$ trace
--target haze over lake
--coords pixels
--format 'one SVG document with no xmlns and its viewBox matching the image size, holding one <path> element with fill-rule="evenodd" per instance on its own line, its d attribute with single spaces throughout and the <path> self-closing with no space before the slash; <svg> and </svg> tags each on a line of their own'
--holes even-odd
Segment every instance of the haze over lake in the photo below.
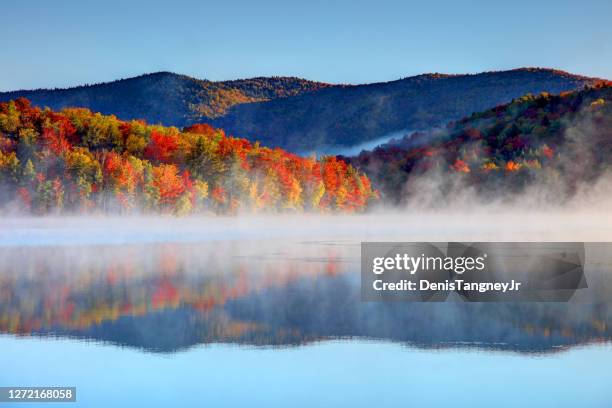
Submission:
<svg viewBox="0 0 612 408">
<path fill-rule="evenodd" d="M 0 376 L 1 383 L 77 385 L 79 401 L 90 406 L 105 406 L 129 394 L 133 403 L 167 407 L 181 394 L 185 401 L 201 401 L 191 390 L 198 389 L 210 402 L 280 406 L 290 398 L 300 407 L 331 403 L 367 406 L 380 401 L 381 392 L 388 393 L 382 406 L 404 406 L 406 391 L 413 402 L 467 404 L 478 393 L 483 407 L 499 393 L 519 387 L 544 406 L 599 406 L 609 398 L 612 310 L 604 300 L 582 303 L 442 303 L 362 302 L 360 298 L 359 251 L 361 241 L 384 240 L 409 241 L 489 240 L 494 241 L 607 241 L 612 234 L 612 225 L 596 215 L 556 213 L 540 214 L 381 214 L 346 216 L 176 217 L 8 218 L 0 229 L 0 337 L 5 369 Z M 561 381 L 590 390 L 585 395 L 565 386 L 544 398 L 541 387 Z M 498 405 L 513 406 L 520 402 L 508 394 Z M 445 378 L 452 378 L 443 394 L 434 391 Z M 330 389 L 324 393 L 308 393 L 308 389 Z"/>
</svg>

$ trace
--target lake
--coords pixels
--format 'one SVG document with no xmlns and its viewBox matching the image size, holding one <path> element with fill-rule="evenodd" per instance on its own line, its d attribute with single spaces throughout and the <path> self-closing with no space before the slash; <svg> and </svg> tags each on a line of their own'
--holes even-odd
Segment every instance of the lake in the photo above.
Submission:
<svg viewBox="0 0 612 408">
<path fill-rule="evenodd" d="M 415 406 L 573 406 L 602 407 L 612 405 L 612 306 L 602 297 L 566 303 L 421 303 L 360 301 L 360 241 L 488 241 L 607 241 L 612 235 L 612 223 L 598 214 L 547 214 L 392 214 L 361 216 L 296 216 L 189 218 L 6 218 L 0 228 L 0 386 L 77 386 L 77 404 L 55 404 L 70 406 Z M 611 260 L 590 257 L 590 262 L 606 269 Z"/>
</svg>

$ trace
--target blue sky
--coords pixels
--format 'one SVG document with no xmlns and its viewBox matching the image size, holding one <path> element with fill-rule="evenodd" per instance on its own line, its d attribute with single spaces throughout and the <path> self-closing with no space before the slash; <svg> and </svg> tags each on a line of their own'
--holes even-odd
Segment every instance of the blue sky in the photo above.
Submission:
<svg viewBox="0 0 612 408">
<path fill-rule="evenodd" d="M 110 0 L 94 2 L 72 1 L 13 1 L 2 4 L 0 31 L 0 90 L 46 87 L 61 87 L 112 80 L 160 70 L 166 70 L 212 80 L 219 80 L 272 75 L 289 75 L 337 83 L 358 83 L 390 80 L 425 72 L 468 73 L 528 66 L 545 66 L 593 76 L 612 78 L 612 2 L 608 1 L 434 1 L 317 1 L 205 1 L 187 0 L 135 2 Z"/>
</svg>

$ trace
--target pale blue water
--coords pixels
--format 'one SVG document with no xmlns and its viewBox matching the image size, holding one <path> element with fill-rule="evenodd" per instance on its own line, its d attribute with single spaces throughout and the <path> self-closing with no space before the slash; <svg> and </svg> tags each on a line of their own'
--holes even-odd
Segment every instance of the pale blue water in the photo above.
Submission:
<svg viewBox="0 0 612 408">
<path fill-rule="evenodd" d="M 58 234 L 60 240 L 53 245 L 53 229 L 42 223 L 13 236 L 11 230 L 2 231 L 0 249 L 0 386 L 77 386 L 77 402 L 50 406 L 87 407 L 261 407 L 404 407 L 408 406 L 505 407 L 612 407 L 612 308 L 607 299 L 576 303 L 438 303 L 362 302 L 360 297 L 359 242 L 363 233 L 350 232 L 347 237 L 317 240 L 317 225 L 301 237 L 272 228 L 255 240 L 258 231 L 244 227 L 226 235 L 221 221 L 199 232 L 196 224 L 189 229 L 188 239 L 165 242 L 163 227 L 150 239 L 134 239 L 141 231 L 134 225 L 119 232 L 100 225 L 90 237 L 73 221 L 69 229 Z M 181 235 L 176 231 L 166 231 L 166 238 Z"/>
<path fill-rule="evenodd" d="M 95 407 L 128 406 L 163 407 L 180 406 L 224 406 L 299 407 L 327 406 L 384 407 L 427 406 L 514 407 L 520 406 L 549 407 L 609 407 L 612 403 L 612 348 L 608 345 L 594 345 L 541 356 L 523 355 L 510 352 L 488 352 L 456 349 L 438 350 L 419 350 L 385 342 L 357 340 L 342 340 L 282 349 L 213 345 L 200 347 L 172 355 L 144 353 L 136 350 L 70 340 L 25 339 L 2 336 L 0 342 L 3 369 L 0 380 L 4 384 L 37 385 L 73 385 L 77 386 L 78 404 L 55 404 L 51 406 L 80 406 Z"/>
</svg>

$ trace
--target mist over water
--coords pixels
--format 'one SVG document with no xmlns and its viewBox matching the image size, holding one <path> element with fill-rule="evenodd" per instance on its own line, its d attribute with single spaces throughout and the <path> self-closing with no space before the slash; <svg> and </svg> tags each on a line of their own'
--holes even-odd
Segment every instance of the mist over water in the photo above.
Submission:
<svg viewBox="0 0 612 408">
<path fill-rule="evenodd" d="M 505 305 L 390 305 L 383 303 L 374 307 L 360 301 L 360 242 L 365 241 L 467 241 L 609 241 L 612 236 L 612 221 L 596 212 L 588 213 L 562 211 L 541 213 L 505 212 L 440 212 L 414 213 L 398 211 L 357 215 L 294 215 L 215 217 L 51 217 L 6 219 L 0 229 L 0 330 L 10 333 L 61 333 L 127 343 L 121 324 L 135 325 L 150 333 L 151 339 L 159 339 L 158 330 L 146 319 L 186 319 L 184 333 L 207 331 L 212 327 L 223 327 L 223 331 L 208 334 L 213 341 L 232 341 L 290 343 L 348 335 L 424 342 L 432 346 L 444 341 L 506 342 L 502 331 L 493 333 L 481 326 L 482 319 L 474 319 L 476 338 L 465 337 L 465 328 L 462 323 L 450 331 L 450 316 L 478 316 L 486 309 L 495 323 L 513 309 Z M 544 314 L 567 320 L 572 308 L 527 305 L 513 318 L 530 322 Z M 414 326 L 419 320 L 423 325 L 419 331 L 401 329 L 397 332 L 387 332 L 388 319 L 399 314 Z M 595 312 L 600 322 L 609 320 L 607 309 L 582 306 L 576 322 L 591 322 Z M 612 266 L 612 260 L 605 256 L 589 260 L 604 269 Z M 158 344 L 148 347 L 176 349 L 187 345 L 163 346 Z M 512 340 L 526 348 L 528 337 Z M 346 326 L 343 330 L 334 329 L 333 321 Z M 197 335 L 187 343 L 198 344 Z M 434 335 L 435 330 L 443 330 L 444 335 Z M 557 344 L 567 344 L 562 336 Z M 435 315 L 436 325 L 428 323 Z"/>
<path fill-rule="evenodd" d="M 153 351 L 178 351 L 206 341 L 265 345 L 302 344 L 348 336 L 383 339 L 433 347 L 464 343 L 486 348 L 506 348 L 519 351 L 550 351 L 555 347 L 608 339 L 612 321 L 611 309 L 588 300 L 583 304 L 523 304 L 413 304 L 360 301 L 360 241 L 578 240 L 602 241 L 609 237 L 612 227 L 588 218 L 555 214 L 528 216 L 518 214 L 469 216 L 456 214 L 427 214 L 423 215 L 375 214 L 350 216 L 279 216 L 275 217 L 141 218 L 131 217 L 11 219 L 3 225 L 0 235 L 0 331 L 13 334 L 54 335 L 101 340 Z M 611 266 L 611 259 L 604 257 L 595 261 Z M 536 327 L 537 336 L 529 335 L 526 326 Z"/>
<path fill-rule="evenodd" d="M 376 210 L 369 214 L 337 215 L 259 215 L 184 217 L 162 216 L 77 216 L 55 217 L 17 217 L 5 218 L 0 226 L 0 246 L 35 245 L 62 245 L 115 244 L 161 242 L 191 242 L 225 240 L 255 240 L 278 239 L 347 240 L 355 242 L 380 240 L 423 241 L 608 241 L 612 239 L 612 220 L 605 208 L 568 210 L 556 208 L 542 209 L 510 209 L 495 205 L 484 207 L 476 207 L 442 211 L 430 210 Z"/>
<path fill-rule="evenodd" d="M 380 210 L 360 215 L 297 215 L 180 217 L 88 216 L 5 218 L 0 226 L 0 340 L 5 368 L 0 381 L 32 381 L 76 385 L 80 400 L 100 407 L 121 395 L 131 395 L 150 406 L 168 406 L 174 401 L 173 390 L 184 389 L 187 400 L 230 401 L 243 406 L 254 399 L 264 405 L 281 405 L 277 383 L 286 381 L 292 395 L 299 395 L 304 386 L 330 387 L 330 395 L 340 394 L 354 406 L 363 405 L 364 397 L 374 405 L 379 395 L 372 387 L 387 389 L 414 387 L 413 377 L 420 381 L 413 398 L 426 403 L 440 378 L 440 367 L 459 379 L 449 390 L 460 395 L 475 381 L 470 372 L 483 378 L 475 382 L 490 390 L 507 390 L 509 378 L 499 375 L 500 364 L 521 375 L 512 384 L 534 377 L 521 386 L 537 394 L 539 377 L 591 386 L 590 401 L 596 404 L 605 397 L 612 332 L 612 308 L 604 301 L 557 303 L 450 303 L 362 302 L 360 294 L 360 241 L 610 241 L 612 224 L 605 212 L 564 210 L 536 212 L 476 208 L 441 211 Z M 363 381 L 364 395 L 348 385 L 372 376 L 373 365 L 388 374 L 382 382 Z M 306 405 L 324 405 L 324 401 L 305 396 Z M 611 268 L 610 256 L 591 261 Z M 588 358 L 588 367 L 564 371 Z M 559 398 L 568 401 L 576 394 L 568 389 Z M 117 391 L 115 396 L 104 392 L 108 386 Z M 246 378 L 252 388 L 238 386 Z"/>
</svg>

